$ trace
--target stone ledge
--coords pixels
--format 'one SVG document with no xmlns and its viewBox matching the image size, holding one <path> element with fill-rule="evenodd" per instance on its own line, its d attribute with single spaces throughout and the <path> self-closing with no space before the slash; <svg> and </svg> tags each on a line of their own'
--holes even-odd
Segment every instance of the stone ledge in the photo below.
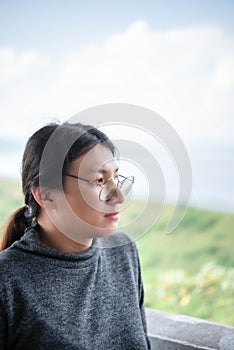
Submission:
<svg viewBox="0 0 234 350">
<path fill-rule="evenodd" d="M 188 316 L 176 314 L 172 314 L 150 309 L 146 309 L 146 315 L 148 328 L 148 332 L 152 348 L 152 350 L 196 350 L 194 349 L 203 350 L 234 350 L 234 327 L 216 323 Z"/>
</svg>

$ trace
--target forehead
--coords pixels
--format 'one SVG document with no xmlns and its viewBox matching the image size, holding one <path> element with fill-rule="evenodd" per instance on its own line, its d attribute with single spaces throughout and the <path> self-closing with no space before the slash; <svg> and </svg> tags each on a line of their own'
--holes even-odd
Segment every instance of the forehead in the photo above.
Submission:
<svg viewBox="0 0 234 350">
<path fill-rule="evenodd" d="M 117 166 L 117 161 L 114 157 L 111 151 L 106 147 L 101 145 L 97 145 L 94 147 L 88 152 L 73 162 L 72 167 L 76 171 L 90 173 L 95 173 L 102 170 L 106 171 L 111 170 L 116 170 Z"/>
</svg>

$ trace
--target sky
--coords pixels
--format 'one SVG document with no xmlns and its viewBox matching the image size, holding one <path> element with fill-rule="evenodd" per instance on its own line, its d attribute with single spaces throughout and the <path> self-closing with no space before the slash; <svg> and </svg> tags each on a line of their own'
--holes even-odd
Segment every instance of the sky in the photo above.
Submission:
<svg viewBox="0 0 234 350">
<path fill-rule="evenodd" d="M 0 113 L 1 117 L 0 142 L 2 156 L 7 158 L 6 151 L 18 159 L 24 142 L 35 130 L 52 120 L 66 120 L 76 113 L 92 106 L 109 103 L 124 103 L 135 104 L 151 109 L 166 119 L 178 133 L 185 144 L 191 157 L 194 174 L 194 199 L 210 202 L 223 203 L 219 208 L 234 209 L 232 180 L 233 169 L 234 91 L 234 26 L 233 21 L 234 1 L 201 0 L 195 1 L 178 0 L 152 1 L 58 1 L 23 1 L 0 1 Z M 16 168 L 9 164 L 10 173 L 16 172 Z M 207 183 L 212 183 L 206 194 Z M 6 167 L 0 172 L 7 175 Z"/>
</svg>

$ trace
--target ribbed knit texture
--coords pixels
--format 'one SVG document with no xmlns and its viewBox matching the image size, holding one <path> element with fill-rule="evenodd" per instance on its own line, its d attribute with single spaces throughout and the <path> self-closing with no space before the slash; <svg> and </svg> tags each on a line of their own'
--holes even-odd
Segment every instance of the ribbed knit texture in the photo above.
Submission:
<svg viewBox="0 0 234 350">
<path fill-rule="evenodd" d="M 112 247 L 102 248 L 102 239 L 96 239 L 89 249 L 80 253 L 64 253 L 48 247 L 42 244 L 36 229 L 29 229 L 22 238 L 0 254 L 0 350 L 7 350 L 116 350 L 142 350 L 150 348 L 146 332 L 146 326 L 143 302 L 143 291 L 138 254 L 135 243 L 124 234 L 119 232 L 113 235 L 116 244 Z"/>
</svg>

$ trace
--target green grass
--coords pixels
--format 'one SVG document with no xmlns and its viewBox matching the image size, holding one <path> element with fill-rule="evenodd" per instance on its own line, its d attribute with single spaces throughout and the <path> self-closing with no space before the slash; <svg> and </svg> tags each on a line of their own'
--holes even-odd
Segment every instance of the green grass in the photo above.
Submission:
<svg viewBox="0 0 234 350">
<path fill-rule="evenodd" d="M 171 312 L 186 314 L 192 316 L 211 320 L 227 324 L 234 325 L 234 256 L 233 252 L 234 242 L 234 215 L 226 213 L 221 213 L 193 208 L 189 208 L 184 218 L 176 230 L 169 234 L 165 234 L 165 229 L 170 217 L 173 208 L 167 204 L 160 218 L 155 223 L 148 232 L 144 233 L 148 220 L 148 214 L 143 215 L 141 219 L 136 221 L 139 213 L 144 212 L 144 204 L 140 201 L 135 201 L 124 210 L 120 224 L 122 227 L 132 221 L 129 233 L 126 225 L 126 230 L 136 241 L 139 250 L 145 289 L 145 306 Z M 19 184 L 13 181 L 0 179 L 0 228 L 12 212 L 23 204 L 23 201 Z M 157 213 L 159 208 L 157 203 L 150 208 Z"/>
<path fill-rule="evenodd" d="M 189 208 L 184 218 L 176 230 L 169 234 L 165 234 L 165 228 L 173 208 L 168 205 L 159 220 L 154 224 L 152 228 L 136 241 L 140 254 L 145 291 L 145 306 L 171 312 L 186 314 L 192 316 L 212 320 L 218 322 L 234 325 L 234 256 L 233 252 L 234 242 L 234 215 L 193 208 Z M 129 222 L 133 218 L 137 216 L 141 203 L 136 203 L 127 209 L 121 224 Z M 131 230 L 136 232 L 136 236 L 140 236 L 141 225 L 137 224 L 136 227 L 132 226 Z"/>
</svg>

